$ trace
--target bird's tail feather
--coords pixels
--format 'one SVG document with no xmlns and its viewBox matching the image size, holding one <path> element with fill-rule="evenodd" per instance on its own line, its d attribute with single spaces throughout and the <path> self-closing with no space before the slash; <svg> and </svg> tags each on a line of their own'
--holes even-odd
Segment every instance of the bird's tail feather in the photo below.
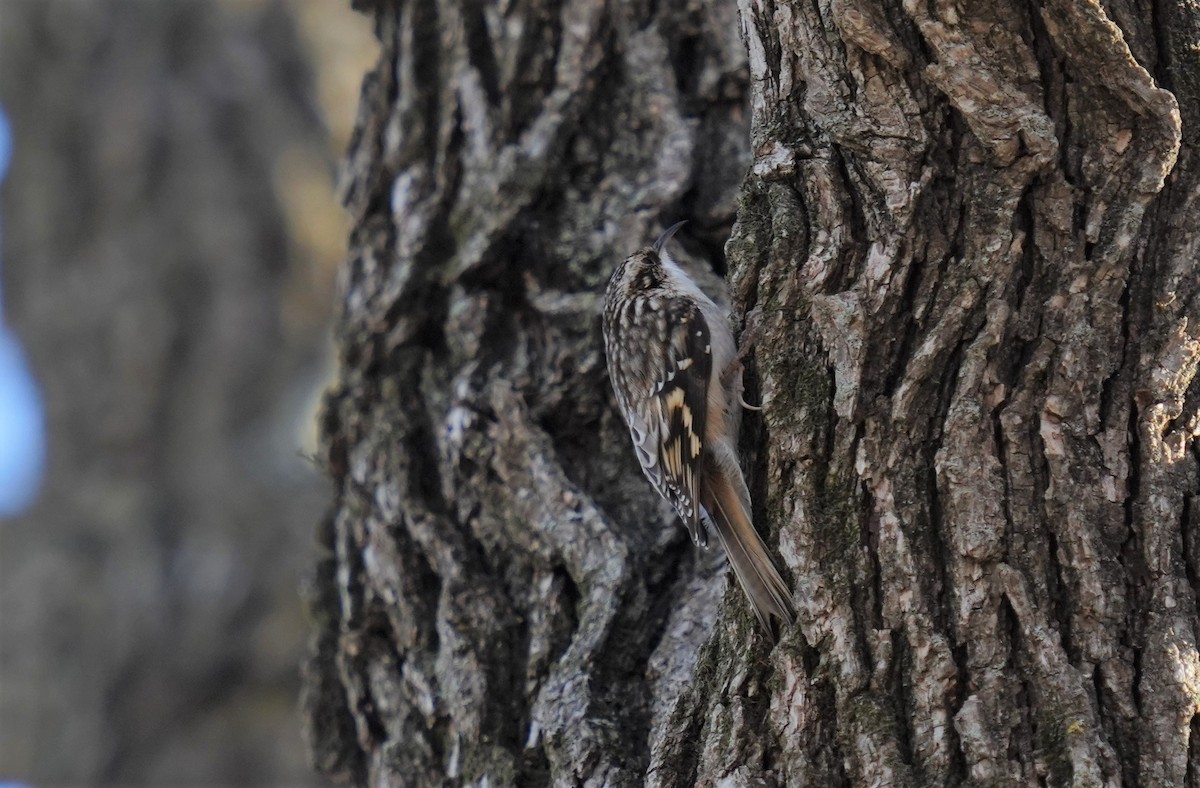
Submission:
<svg viewBox="0 0 1200 788">
<path fill-rule="evenodd" d="M 767 552 L 765 546 L 754 528 L 746 502 L 748 496 L 741 496 L 727 469 L 713 467 L 705 480 L 706 499 L 705 506 L 711 514 L 713 524 L 738 579 L 763 627 L 773 636 L 777 634 L 772 617 L 785 627 L 794 623 L 795 617 L 789 590 Z"/>
</svg>

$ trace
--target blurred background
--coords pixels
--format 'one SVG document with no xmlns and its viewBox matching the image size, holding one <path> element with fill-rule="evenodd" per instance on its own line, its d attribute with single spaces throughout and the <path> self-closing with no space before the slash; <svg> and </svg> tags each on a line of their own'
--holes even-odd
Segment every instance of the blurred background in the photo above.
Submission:
<svg viewBox="0 0 1200 788">
<path fill-rule="evenodd" d="M 313 535 L 329 498 L 323 476 L 312 463 L 316 401 L 331 372 L 328 327 L 348 223 L 334 194 L 336 164 L 352 127 L 360 80 L 377 55 L 369 21 L 344 0 L 0 0 L 0 102 L 11 124 L 13 152 L 0 203 L 2 333 L 17 340 L 41 394 L 45 417 L 45 464 L 38 497 L 27 509 L 0 515 L 0 778 L 38 785 L 305 785 L 317 782 L 307 769 L 297 710 L 298 670 L 308 629 L 296 590 L 313 554 Z M 0 411 L 0 436 L 11 433 L 16 415 Z"/>
</svg>

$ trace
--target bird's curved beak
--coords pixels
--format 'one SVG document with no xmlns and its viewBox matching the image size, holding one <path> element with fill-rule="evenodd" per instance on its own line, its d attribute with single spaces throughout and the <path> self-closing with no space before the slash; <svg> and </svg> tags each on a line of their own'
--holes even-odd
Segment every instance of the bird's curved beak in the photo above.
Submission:
<svg viewBox="0 0 1200 788">
<path fill-rule="evenodd" d="M 665 245 L 688 220 L 683 220 L 676 223 L 663 232 L 657 240 L 653 243 L 652 248 L 656 254 L 661 254 L 662 250 Z"/>
</svg>

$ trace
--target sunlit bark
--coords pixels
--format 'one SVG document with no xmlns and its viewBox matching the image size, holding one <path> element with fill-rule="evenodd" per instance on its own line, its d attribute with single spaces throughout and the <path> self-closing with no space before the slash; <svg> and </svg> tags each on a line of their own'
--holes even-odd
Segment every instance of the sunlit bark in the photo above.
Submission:
<svg viewBox="0 0 1200 788">
<path fill-rule="evenodd" d="M 1197 9 L 1057 1 L 1036 9 L 1017 3 L 740 2 L 650 5 L 540 2 L 481 7 L 447 3 L 372 3 L 385 55 L 368 82 L 345 194 L 358 222 L 344 279 L 340 384 L 328 397 L 325 452 L 340 498 L 322 533 L 329 551 L 312 588 L 321 623 L 308 669 L 310 735 L 316 762 L 328 774 L 372 783 L 621 784 L 1107 784 L 1178 785 L 1200 781 L 1200 659 L 1197 654 L 1200 300 L 1195 88 Z M 766 410 L 746 418 L 743 437 L 758 523 L 793 580 L 801 622 L 772 649 L 715 555 L 697 554 L 639 474 L 605 380 L 597 311 L 603 284 L 616 262 L 676 218 L 692 218 L 682 255 L 695 271 L 727 272 L 734 323 L 755 338 L 749 381 Z"/>
</svg>

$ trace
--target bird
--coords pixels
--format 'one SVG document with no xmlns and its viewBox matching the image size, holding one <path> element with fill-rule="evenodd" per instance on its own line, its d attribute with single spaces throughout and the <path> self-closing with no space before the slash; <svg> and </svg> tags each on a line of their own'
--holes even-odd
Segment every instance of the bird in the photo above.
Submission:
<svg viewBox="0 0 1200 788">
<path fill-rule="evenodd" d="M 707 547 L 709 529 L 715 531 L 759 622 L 772 638 L 796 620 L 790 592 L 753 525 L 750 494 L 738 461 L 736 446 L 743 400 L 741 365 L 732 331 L 725 315 L 666 251 L 666 245 L 685 222 L 678 222 L 666 230 L 651 246 L 638 250 L 623 261 L 612 274 L 606 288 L 603 313 L 603 332 L 607 365 L 617 404 L 626 422 L 641 469 L 660 496 L 670 502 L 696 546 Z"/>
</svg>

